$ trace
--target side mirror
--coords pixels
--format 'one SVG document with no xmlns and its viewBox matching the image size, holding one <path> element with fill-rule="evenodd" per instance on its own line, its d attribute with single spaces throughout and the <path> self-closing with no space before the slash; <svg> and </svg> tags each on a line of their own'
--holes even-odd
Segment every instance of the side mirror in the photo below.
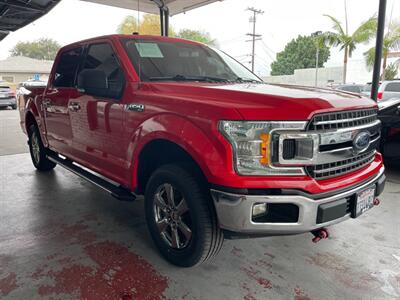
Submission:
<svg viewBox="0 0 400 300">
<path fill-rule="evenodd" d="M 78 89 L 82 90 L 86 94 L 95 96 L 106 97 L 108 94 L 108 80 L 105 72 L 101 70 L 87 69 L 80 72 L 78 76 Z"/>
</svg>

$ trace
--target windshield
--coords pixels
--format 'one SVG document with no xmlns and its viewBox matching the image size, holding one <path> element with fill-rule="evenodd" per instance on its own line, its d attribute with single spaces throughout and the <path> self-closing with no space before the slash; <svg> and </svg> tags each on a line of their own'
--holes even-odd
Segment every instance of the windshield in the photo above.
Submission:
<svg viewBox="0 0 400 300">
<path fill-rule="evenodd" d="M 179 42 L 170 42 L 151 40 L 125 39 L 123 43 L 128 55 L 142 81 L 196 81 L 219 82 L 262 82 L 259 78 L 238 62 L 229 56 L 222 52 L 204 45 Z"/>
</svg>

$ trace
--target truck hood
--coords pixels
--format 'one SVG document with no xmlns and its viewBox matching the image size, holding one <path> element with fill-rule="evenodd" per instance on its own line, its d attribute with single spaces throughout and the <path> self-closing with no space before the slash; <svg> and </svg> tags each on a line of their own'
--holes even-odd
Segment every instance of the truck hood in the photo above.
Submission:
<svg viewBox="0 0 400 300">
<path fill-rule="evenodd" d="M 257 84 L 249 83 L 227 84 L 181 83 L 167 83 L 150 83 L 149 86 L 154 92 L 195 102 L 207 103 L 212 106 L 219 106 L 229 108 L 235 108 L 245 120 L 305 120 L 310 119 L 313 114 L 317 113 L 355 109 L 377 107 L 376 103 L 372 100 L 360 95 L 335 90 L 300 86 L 269 84 Z"/>
</svg>

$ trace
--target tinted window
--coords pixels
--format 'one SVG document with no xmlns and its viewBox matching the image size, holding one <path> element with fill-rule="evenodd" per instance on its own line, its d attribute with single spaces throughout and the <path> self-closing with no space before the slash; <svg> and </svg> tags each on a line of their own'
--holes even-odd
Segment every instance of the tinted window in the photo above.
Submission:
<svg viewBox="0 0 400 300">
<path fill-rule="evenodd" d="M 366 92 L 371 92 L 372 85 L 370 84 L 368 84 L 364 86 L 363 91 Z"/>
<path fill-rule="evenodd" d="M 400 82 L 390 82 L 392 83 L 388 83 L 385 89 L 385 91 L 390 92 L 400 92 Z"/>
<path fill-rule="evenodd" d="M 125 48 L 137 72 L 142 80 L 149 81 L 175 80 L 176 81 L 238 81 L 242 80 L 256 81 L 260 81 L 260 79 L 239 63 L 222 52 L 200 44 L 195 44 L 180 42 L 167 42 L 155 40 L 143 40 L 129 39 L 124 41 Z"/>
<path fill-rule="evenodd" d="M 122 94 L 125 82 L 124 75 L 123 71 L 113 50 L 111 46 L 106 43 L 101 44 L 94 44 L 90 46 L 82 69 L 81 71 L 86 70 L 98 70 L 104 72 L 107 78 L 108 89 L 102 97 L 120 98 Z"/>
<path fill-rule="evenodd" d="M 80 61 L 82 50 L 82 48 L 76 48 L 62 53 L 55 72 L 54 81 L 53 85 L 56 87 L 73 87 L 74 85 L 76 73 Z"/>
<path fill-rule="evenodd" d="M 361 88 L 358 86 L 343 86 L 338 88 L 341 90 L 346 91 L 354 93 L 359 93 L 361 92 Z"/>
</svg>

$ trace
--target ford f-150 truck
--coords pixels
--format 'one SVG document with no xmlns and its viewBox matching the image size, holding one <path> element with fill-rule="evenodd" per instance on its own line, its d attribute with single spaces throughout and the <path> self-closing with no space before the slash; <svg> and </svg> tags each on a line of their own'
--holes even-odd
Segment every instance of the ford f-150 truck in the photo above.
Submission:
<svg viewBox="0 0 400 300">
<path fill-rule="evenodd" d="M 111 35 L 78 42 L 62 48 L 57 56 L 46 88 L 32 88 L 20 103 L 21 127 L 27 135 L 33 165 L 40 171 L 50 171 L 58 164 L 98 185 L 120 200 L 133 200 L 138 195 L 144 195 L 146 220 L 153 240 L 162 255 L 173 264 L 187 267 L 199 264 L 215 256 L 221 248 L 224 238 L 287 235 L 311 232 L 315 235 L 314 241 L 327 237 L 326 227 L 360 215 L 377 204 L 385 182 L 384 168 L 381 154 L 376 151 L 380 137 L 380 122 L 377 118 L 377 106 L 375 102 L 362 96 L 339 91 L 309 87 L 266 84 L 242 65 L 223 52 L 195 42 L 173 38 L 135 35 Z"/>
</svg>

